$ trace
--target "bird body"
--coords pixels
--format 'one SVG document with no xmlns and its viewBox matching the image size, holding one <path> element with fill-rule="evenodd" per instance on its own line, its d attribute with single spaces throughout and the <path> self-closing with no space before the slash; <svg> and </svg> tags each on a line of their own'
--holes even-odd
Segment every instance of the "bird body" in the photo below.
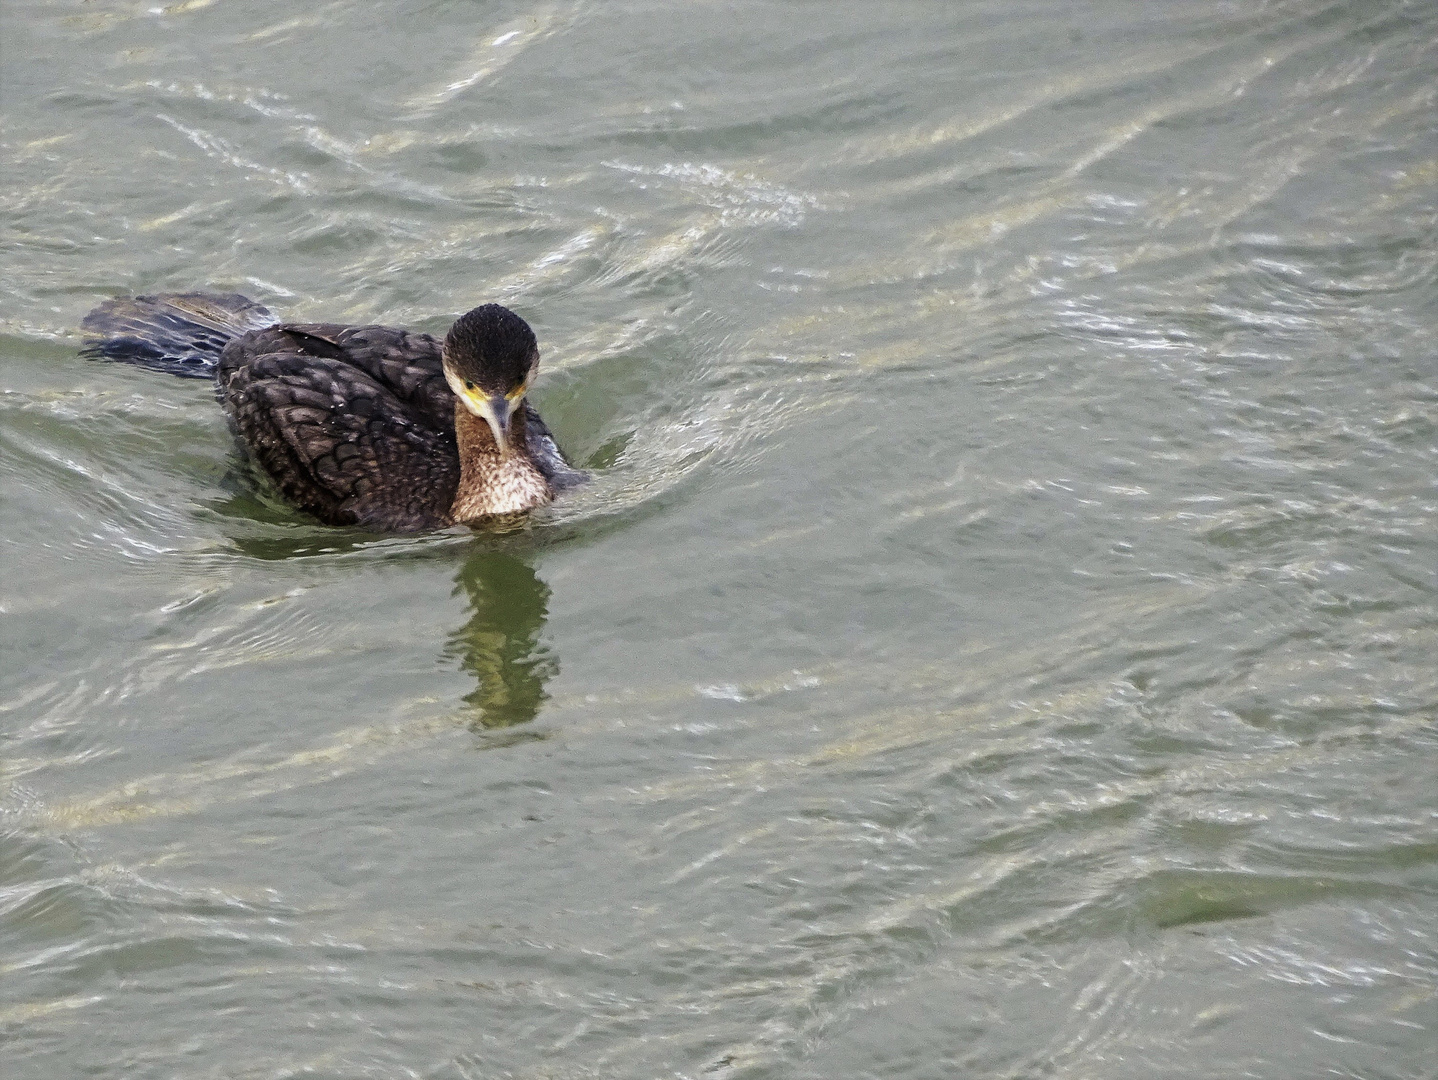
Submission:
<svg viewBox="0 0 1438 1080">
<path fill-rule="evenodd" d="M 328 524 L 356 524 L 379 531 L 418 531 L 526 511 L 547 502 L 584 475 L 567 464 L 547 427 L 524 398 L 539 358 L 532 332 L 517 314 L 491 304 L 461 316 L 445 340 L 390 327 L 281 323 L 260 306 L 236 295 L 180 294 L 109 301 L 92 312 L 83 325 L 97 337 L 88 354 L 189 375 L 214 374 L 220 399 L 242 444 L 288 500 Z"/>
</svg>

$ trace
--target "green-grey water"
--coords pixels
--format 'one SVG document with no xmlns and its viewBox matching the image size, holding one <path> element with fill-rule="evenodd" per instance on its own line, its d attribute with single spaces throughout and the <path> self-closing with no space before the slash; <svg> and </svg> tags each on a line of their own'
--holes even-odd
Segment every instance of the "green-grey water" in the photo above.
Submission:
<svg viewBox="0 0 1438 1080">
<path fill-rule="evenodd" d="M 0 15 L 5 224 L 0 316 L 0 1069 L 5 1076 L 457 1078 L 1435 1077 L 1438 1052 L 1438 7 L 1429 2 L 623 3 L 8 2 Z M 517 529 L 385 538 L 308 523 L 248 472 L 207 384 L 79 358 L 79 319 L 110 295 L 200 288 L 242 291 L 292 319 L 395 323 L 441 333 L 458 311 L 499 300 L 533 323 L 545 358 L 534 401 L 591 483 Z"/>
</svg>

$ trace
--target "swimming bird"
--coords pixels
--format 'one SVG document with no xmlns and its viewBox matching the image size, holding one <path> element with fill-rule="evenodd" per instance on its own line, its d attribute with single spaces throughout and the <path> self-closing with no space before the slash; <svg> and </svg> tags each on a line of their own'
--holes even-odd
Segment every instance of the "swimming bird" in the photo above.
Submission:
<svg viewBox="0 0 1438 1080">
<path fill-rule="evenodd" d="M 585 475 L 567 464 L 551 433 L 526 398 L 538 368 L 539 352 L 533 331 L 521 317 L 497 303 L 478 306 L 455 321 L 442 342 L 432 336 L 384 326 L 283 323 L 266 308 L 238 294 L 183 293 L 114 299 L 97 306 L 81 324 L 92 340 L 84 351 L 91 358 L 117 360 L 185 376 L 212 378 L 240 443 L 291 502 L 324 522 L 394 532 L 420 531 L 522 512 L 547 503 Z"/>
</svg>

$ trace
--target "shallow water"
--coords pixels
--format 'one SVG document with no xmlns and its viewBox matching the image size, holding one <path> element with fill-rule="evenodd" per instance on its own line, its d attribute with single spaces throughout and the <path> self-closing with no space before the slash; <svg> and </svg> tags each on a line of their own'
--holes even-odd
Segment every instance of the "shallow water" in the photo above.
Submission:
<svg viewBox="0 0 1438 1080">
<path fill-rule="evenodd" d="M 1438 7 L 1423 3 L 400 4 L 98 3 L 11 1 L 3 20 L 4 258 L 0 315 L 0 649 L 0 1047 L 6 1077 L 1433 1077 L 1438 1003 Z M 545 355 L 535 403 L 593 483 L 516 531 L 387 538 L 308 524 L 247 473 L 206 385 L 78 359 L 77 323 L 104 296 L 203 287 L 242 291 L 294 319 L 381 321 L 439 331 L 469 305 L 499 299 L 532 321 Z"/>
</svg>

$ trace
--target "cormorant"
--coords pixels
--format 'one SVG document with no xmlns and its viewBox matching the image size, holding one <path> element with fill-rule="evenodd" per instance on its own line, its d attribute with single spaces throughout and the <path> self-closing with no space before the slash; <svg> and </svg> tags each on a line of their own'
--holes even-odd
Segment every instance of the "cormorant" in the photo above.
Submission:
<svg viewBox="0 0 1438 1080">
<path fill-rule="evenodd" d="M 419 531 L 525 511 L 548 502 L 585 475 L 567 464 L 546 425 L 525 399 L 540 361 L 535 336 L 525 320 L 503 306 L 488 303 L 464 314 L 451 327 L 442 344 L 432 336 L 388 327 L 281 323 L 268 309 L 238 294 L 185 293 L 114 299 L 97 306 L 81 325 L 94 338 L 84 353 L 192 377 L 211 377 L 239 440 L 289 500 L 326 523 L 358 525 L 378 531 Z"/>
</svg>

